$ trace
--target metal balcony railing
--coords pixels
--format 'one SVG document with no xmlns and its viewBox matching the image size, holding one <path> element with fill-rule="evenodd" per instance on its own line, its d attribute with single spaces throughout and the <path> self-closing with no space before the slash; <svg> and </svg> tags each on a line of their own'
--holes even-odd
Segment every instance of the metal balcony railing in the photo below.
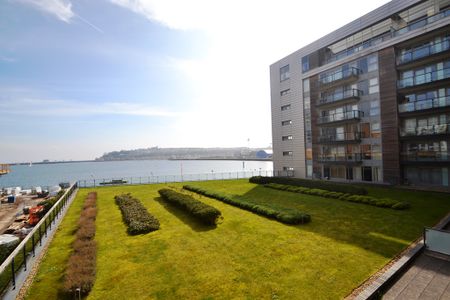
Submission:
<svg viewBox="0 0 450 300">
<path fill-rule="evenodd" d="M 341 70 L 325 76 L 321 76 L 318 82 L 322 85 L 326 85 L 352 77 L 356 77 L 362 72 L 360 69 L 353 67 L 350 68 Z"/>
<path fill-rule="evenodd" d="M 317 104 L 320 105 L 337 102 L 343 100 L 345 100 L 353 98 L 357 99 L 361 96 L 363 92 L 361 90 L 355 89 L 351 89 L 338 92 L 323 95 Z"/>
<path fill-rule="evenodd" d="M 442 124 L 425 126 L 421 126 L 405 128 L 400 129 L 400 137 L 418 136 L 439 135 L 444 134 L 450 134 L 450 123 L 446 124 Z"/>
<path fill-rule="evenodd" d="M 360 153 L 349 153 L 345 154 L 343 153 L 341 154 L 324 154 L 319 156 L 317 160 L 322 163 L 330 162 L 343 163 L 355 163 L 362 162 L 364 156 Z"/>
<path fill-rule="evenodd" d="M 436 43 L 417 47 L 405 52 L 398 57 L 398 64 L 402 64 L 417 60 L 426 57 L 446 51 L 450 49 L 450 37 L 446 37 L 440 42 Z"/>
<path fill-rule="evenodd" d="M 397 85 L 399 89 L 416 86 L 444 79 L 450 78 L 450 68 L 445 68 L 443 69 L 437 70 L 430 72 L 405 78 L 398 80 Z"/>
<path fill-rule="evenodd" d="M 450 151 L 414 151 L 416 152 L 411 152 L 401 153 L 401 159 L 402 161 L 423 162 L 435 162 L 433 161 L 442 162 L 446 161 L 448 162 L 450 158 Z"/>
<path fill-rule="evenodd" d="M 407 103 L 399 104 L 398 107 L 400 113 L 411 112 L 425 110 L 435 108 L 449 107 L 450 105 L 450 96 L 445 96 L 447 97 L 431 98 Z"/>
<path fill-rule="evenodd" d="M 327 116 L 323 116 L 318 119 L 318 124 L 323 124 L 336 122 L 349 120 L 358 120 L 362 117 L 364 116 L 364 112 L 358 110 L 354 110 L 352 111 L 347 112 L 332 114 Z"/>
<path fill-rule="evenodd" d="M 345 133 L 338 133 L 331 135 L 323 135 L 319 136 L 319 143 L 340 143 L 351 142 L 360 141 L 361 139 L 361 133 L 359 132 L 349 132 Z"/>
</svg>

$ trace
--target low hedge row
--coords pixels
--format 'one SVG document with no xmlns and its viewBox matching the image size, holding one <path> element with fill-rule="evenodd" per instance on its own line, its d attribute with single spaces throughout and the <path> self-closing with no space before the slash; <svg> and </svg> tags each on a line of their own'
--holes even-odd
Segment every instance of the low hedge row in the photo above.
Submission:
<svg viewBox="0 0 450 300">
<path fill-rule="evenodd" d="M 127 226 L 127 230 L 128 234 L 133 235 L 151 232 L 159 229 L 160 225 L 159 221 L 152 215 L 151 215 L 138 199 L 134 198 L 129 194 L 123 194 L 121 195 L 115 196 L 115 202 L 119 207 L 121 211 L 124 222 Z"/>
<path fill-rule="evenodd" d="M 77 289 L 80 289 L 81 296 L 86 296 L 91 290 L 95 281 L 96 267 L 96 242 L 94 241 L 95 231 L 95 221 L 97 213 L 96 202 L 97 196 L 96 192 L 90 192 L 85 201 L 78 223 L 78 228 L 75 235 L 75 240 L 72 245 L 73 252 L 68 261 L 64 279 L 63 287 L 65 292 L 76 296 Z"/>
<path fill-rule="evenodd" d="M 193 216 L 205 224 L 210 225 L 215 225 L 221 216 L 221 212 L 217 209 L 211 206 L 201 202 L 188 195 L 183 194 L 170 189 L 162 189 L 158 191 L 162 198 L 166 201 L 175 205 L 188 212 Z"/>
<path fill-rule="evenodd" d="M 263 186 L 274 189 L 292 192 L 305 194 L 324 197 L 327 198 L 332 198 L 340 200 L 365 204 L 380 207 L 390 208 L 398 210 L 406 209 L 410 207 L 409 203 L 402 202 L 387 198 L 377 198 L 369 196 L 361 195 L 353 195 L 345 193 L 337 192 L 332 192 L 324 190 L 318 189 L 313 189 L 302 187 L 270 183 Z"/>
<path fill-rule="evenodd" d="M 367 191 L 364 187 L 359 187 L 347 184 L 343 184 L 327 181 L 306 179 L 287 177 L 273 177 L 256 176 L 249 178 L 249 183 L 261 184 L 265 184 L 274 183 L 286 185 L 296 186 L 300 186 L 308 188 L 313 188 L 325 190 L 350 194 L 361 195 L 367 195 Z"/>
<path fill-rule="evenodd" d="M 213 191 L 209 191 L 205 189 L 198 187 L 188 185 L 184 185 L 183 188 L 190 191 L 209 197 L 219 200 L 226 203 L 266 217 L 272 218 L 283 223 L 290 224 L 303 224 L 307 223 L 311 221 L 310 215 L 292 209 L 280 211 L 270 207 L 253 203 L 241 197 L 234 196 L 232 197 L 219 193 Z"/>
</svg>

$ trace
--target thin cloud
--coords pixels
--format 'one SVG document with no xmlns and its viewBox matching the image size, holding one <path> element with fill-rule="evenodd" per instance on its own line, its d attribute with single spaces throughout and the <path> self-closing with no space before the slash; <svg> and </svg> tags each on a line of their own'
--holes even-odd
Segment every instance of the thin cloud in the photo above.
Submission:
<svg viewBox="0 0 450 300">
<path fill-rule="evenodd" d="M 46 13 L 48 13 L 56 17 L 63 22 L 70 23 L 70 21 L 75 15 L 72 9 L 72 2 L 65 0 L 19 0 L 17 1 L 31 6 Z"/>
<path fill-rule="evenodd" d="M 14 58 L 9 57 L 1 55 L 0 55 L 0 62 L 4 62 L 11 63 L 18 61 Z"/>
<path fill-rule="evenodd" d="M 6 114 L 15 115 L 38 116 L 74 116 L 97 115 L 122 115 L 137 116 L 160 117 L 171 117 L 180 116 L 181 113 L 171 111 L 138 103 L 118 102 L 87 103 L 75 101 L 48 99 L 34 98 L 23 98 L 21 99 L 0 99 L 0 109 Z"/>
</svg>

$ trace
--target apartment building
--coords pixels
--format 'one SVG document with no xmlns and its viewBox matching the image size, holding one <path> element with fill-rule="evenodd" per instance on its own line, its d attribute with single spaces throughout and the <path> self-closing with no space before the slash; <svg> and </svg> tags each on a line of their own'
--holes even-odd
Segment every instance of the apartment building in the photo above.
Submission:
<svg viewBox="0 0 450 300">
<path fill-rule="evenodd" d="M 334 180 L 449 187 L 450 149 L 450 0 L 394 0 L 346 25 L 274 63 L 270 67 L 274 170 L 280 175 L 304 178 L 323 178 Z"/>
</svg>

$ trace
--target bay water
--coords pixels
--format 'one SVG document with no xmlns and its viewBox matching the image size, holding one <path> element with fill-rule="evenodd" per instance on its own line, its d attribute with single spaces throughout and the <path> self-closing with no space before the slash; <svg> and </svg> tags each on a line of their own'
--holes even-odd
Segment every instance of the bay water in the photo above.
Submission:
<svg viewBox="0 0 450 300">
<path fill-rule="evenodd" d="M 238 178 L 244 174 L 248 177 L 254 175 L 264 175 L 272 171 L 273 165 L 271 161 L 245 161 L 217 160 L 136 160 L 130 161 L 84 162 L 43 164 L 21 165 L 13 165 L 9 174 L 0 177 L 0 188 L 20 186 L 18 187 L 29 188 L 36 186 L 51 186 L 56 185 L 62 182 L 91 181 L 95 180 L 98 182 L 114 179 L 124 179 L 131 178 L 131 180 L 146 182 L 179 181 L 181 177 L 185 180 L 192 180 L 230 178 Z"/>
</svg>

